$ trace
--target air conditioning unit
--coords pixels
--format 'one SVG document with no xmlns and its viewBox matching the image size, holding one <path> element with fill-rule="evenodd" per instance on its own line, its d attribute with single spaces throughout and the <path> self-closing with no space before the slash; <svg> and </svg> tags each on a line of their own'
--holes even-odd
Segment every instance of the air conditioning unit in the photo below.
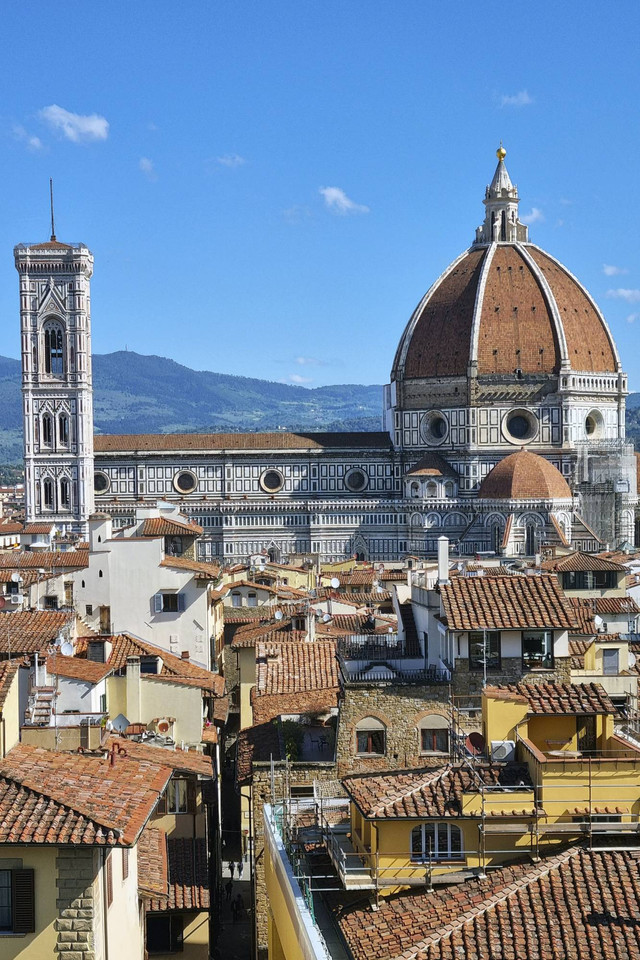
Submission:
<svg viewBox="0 0 640 960">
<path fill-rule="evenodd" d="M 493 760 L 503 762 L 510 762 L 515 760 L 515 751 L 516 745 L 515 741 L 509 740 L 503 740 L 501 741 L 491 741 L 491 756 Z"/>
<path fill-rule="evenodd" d="M 23 603 L 24 598 L 22 594 L 10 594 L 8 598 L 10 603 L 16 605 Z"/>
</svg>

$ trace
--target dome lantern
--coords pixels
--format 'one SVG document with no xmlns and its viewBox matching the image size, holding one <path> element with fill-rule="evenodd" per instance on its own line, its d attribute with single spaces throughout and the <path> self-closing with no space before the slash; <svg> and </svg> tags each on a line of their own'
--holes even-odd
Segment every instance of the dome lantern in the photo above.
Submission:
<svg viewBox="0 0 640 960">
<path fill-rule="evenodd" d="M 519 198 L 517 188 L 512 182 L 504 162 L 506 152 L 501 143 L 496 153 L 498 162 L 491 184 L 486 187 L 485 196 L 483 201 L 486 211 L 484 223 L 476 231 L 476 244 L 486 244 L 494 242 L 528 242 L 528 227 L 518 220 L 518 210 Z"/>
</svg>

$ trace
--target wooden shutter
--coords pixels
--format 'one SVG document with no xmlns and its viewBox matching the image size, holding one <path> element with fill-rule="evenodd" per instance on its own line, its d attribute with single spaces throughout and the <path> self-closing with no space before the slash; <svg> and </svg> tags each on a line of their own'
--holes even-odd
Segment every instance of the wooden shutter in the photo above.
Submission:
<svg viewBox="0 0 640 960">
<path fill-rule="evenodd" d="M 13 932 L 23 934 L 35 932 L 34 869 L 20 869 L 12 871 Z"/>
<path fill-rule="evenodd" d="M 187 782 L 187 812 L 191 814 L 196 814 L 196 782 L 190 778 Z"/>
<path fill-rule="evenodd" d="M 111 906 L 113 899 L 113 877 L 111 853 L 110 851 L 107 855 L 105 864 L 106 870 L 106 887 L 107 907 Z"/>
<path fill-rule="evenodd" d="M 156 593 L 153 598 L 153 609 L 154 613 L 158 613 L 162 612 L 163 606 L 163 598 L 161 593 Z"/>
</svg>

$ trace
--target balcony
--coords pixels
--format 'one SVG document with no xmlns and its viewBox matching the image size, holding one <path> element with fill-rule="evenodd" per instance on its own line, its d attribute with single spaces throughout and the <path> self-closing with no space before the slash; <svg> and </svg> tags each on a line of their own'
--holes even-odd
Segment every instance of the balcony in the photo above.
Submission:
<svg viewBox="0 0 640 960">
<path fill-rule="evenodd" d="M 338 660 L 343 680 L 347 684 L 441 684 L 450 682 L 450 672 L 445 668 L 427 664 L 422 656 L 417 656 L 414 650 L 409 651 L 406 644 L 397 633 L 384 636 L 354 635 L 338 639 Z"/>
</svg>

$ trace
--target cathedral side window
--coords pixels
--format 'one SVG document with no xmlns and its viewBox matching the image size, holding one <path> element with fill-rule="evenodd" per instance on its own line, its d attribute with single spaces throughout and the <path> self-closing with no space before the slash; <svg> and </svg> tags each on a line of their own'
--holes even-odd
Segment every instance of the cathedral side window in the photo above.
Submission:
<svg viewBox="0 0 640 960">
<path fill-rule="evenodd" d="M 60 414 L 58 422 L 58 436 L 60 445 L 64 446 L 68 446 L 69 440 L 69 421 L 66 414 Z"/>
<path fill-rule="evenodd" d="M 60 377 L 64 376 L 64 365 L 63 334 L 62 327 L 57 323 L 50 323 L 45 326 L 44 335 L 45 367 L 45 372 L 53 376 Z"/>
<path fill-rule="evenodd" d="M 71 506 L 70 481 L 63 477 L 60 481 L 60 507 L 64 510 L 69 510 Z"/>
</svg>

